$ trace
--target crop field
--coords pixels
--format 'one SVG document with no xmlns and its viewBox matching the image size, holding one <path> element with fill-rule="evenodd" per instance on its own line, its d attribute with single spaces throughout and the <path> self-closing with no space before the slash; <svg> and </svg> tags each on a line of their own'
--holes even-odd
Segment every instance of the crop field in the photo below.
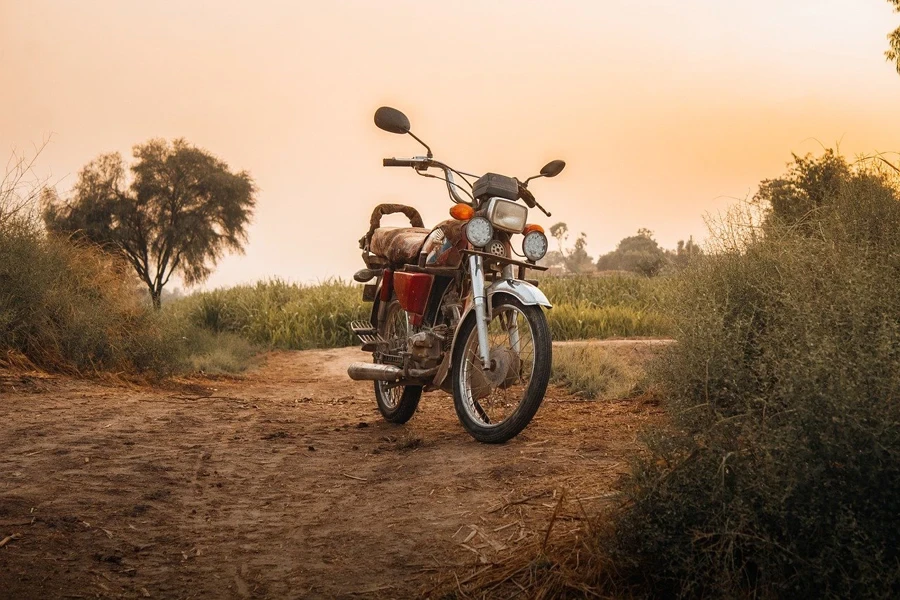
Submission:
<svg viewBox="0 0 900 600">
<path fill-rule="evenodd" d="M 361 301 L 361 285 L 334 280 L 312 285 L 301 285 L 275 279 L 249 285 L 198 293 L 174 302 L 167 309 L 189 320 L 193 325 L 212 331 L 238 334 L 261 346 L 284 349 L 306 349 L 351 346 L 357 342 L 346 326 L 350 321 L 369 318 L 371 305 Z M 666 280 L 626 275 L 609 277 L 578 276 L 540 279 L 540 286 L 555 307 L 547 313 L 554 340 L 598 339 L 621 337 L 663 337 L 671 331 L 671 322 L 663 315 L 661 306 Z"/>
</svg>

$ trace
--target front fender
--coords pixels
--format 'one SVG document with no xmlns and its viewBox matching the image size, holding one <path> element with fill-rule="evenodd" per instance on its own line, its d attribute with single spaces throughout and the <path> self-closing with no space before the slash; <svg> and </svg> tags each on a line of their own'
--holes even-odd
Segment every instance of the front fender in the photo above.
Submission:
<svg viewBox="0 0 900 600">
<path fill-rule="evenodd" d="M 499 293 L 503 293 L 512 296 L 525 305 L 539 305 L 548 308 L 552 308 L 552 305 L 542 291 L 537 287 L 530 283 L 524 281 L 511 279 L 504 279 L 493 282 L 486 290 L 486 294 L 488 298 L 488 302 L 493 306 L 492 295 Z"/>
</svg>

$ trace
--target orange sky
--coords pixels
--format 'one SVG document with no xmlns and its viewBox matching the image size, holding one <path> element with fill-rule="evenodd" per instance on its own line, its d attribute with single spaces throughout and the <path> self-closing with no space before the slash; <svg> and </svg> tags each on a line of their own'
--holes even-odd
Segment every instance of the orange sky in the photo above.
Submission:
<svg viewBox="0 0 900 600">
<path fill-rule="evenodd" d="M 754 191 L 759 179 L 779 175 L 792 152 L 814 152 L 840 141 L 844 153 L 900 150 L 900 77 L 883 58 L 887 35 L 900 21 L 885 0 L 760 0 L 742 3 L 718 0 L 446 1 L 245 2 L 184 0 L 177 2 L 0 0 L 0 151 L 24 150 L 53 134 L 37 166 L 65 191 L 73 185 L 76 171 L 99 153 L 118 150 L 129 156 L 131 146 L 152 137 L 184 137 L 254 176 L 261 190 L 246 255 L 226 257 L 207 285 L 228 285 L 274 275 L 298 281 L 350 275 L 361 266 L 357 244 L 376 202 L 399 201 L 415 205 L 431 223 L 444 218 L 450 205 L 439 182 L 417 178 L 408 170 L 380 168 L 381 157 L 419 154 L 414 140 L 381 132 L 372 125 L 373 110 L 385 103 L 408 113 L 416 133 L 430 143 L 437 157 L 464 170 L 528 176 L 553 157 L 566 159 L 569 168 L 557 179 L 535 182 L 531 188 L 554 217 L 531 216 L 544 225 L 565 220 L 573 231 L 585 231 L 594 257 L 642 226 L 653 230 L 662 245 L 672 248 L 680 238 L 705 236 L 703 217 Z"/>
</svg>

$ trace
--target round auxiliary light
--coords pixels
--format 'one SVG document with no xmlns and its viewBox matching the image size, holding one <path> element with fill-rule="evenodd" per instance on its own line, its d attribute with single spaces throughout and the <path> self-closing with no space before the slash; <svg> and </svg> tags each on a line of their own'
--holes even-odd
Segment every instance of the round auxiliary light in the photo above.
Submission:
<svg viewBox="0 0 900 600">
<path fill-rule="evenodd" d="M 523 252 L 528 259 L 534 262 L 538 261 L 546 255 L 548 248 L 548 241 L 543 232 L 535 230 L 529 233 L 524 237 L 523 244 Z"/>
<path fill-rule="evenodd" d="M 469 220 L 466 226 L 466 238 L 474 247 L 479 248 L 483 247 L 490 242 L 493 236 L 493 227 L 486 217 L 478 216 Z"/>
</svg>

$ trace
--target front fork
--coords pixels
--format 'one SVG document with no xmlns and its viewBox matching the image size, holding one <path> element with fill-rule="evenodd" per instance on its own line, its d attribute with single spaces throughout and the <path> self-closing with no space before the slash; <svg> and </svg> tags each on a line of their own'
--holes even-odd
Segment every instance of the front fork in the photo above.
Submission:
<svg viewBox="0 0 900 600">
<path fill-rule="evenodd" d="M 485 282 L 482 257 L 477 255 L 469 255 L 469 263 L 478 340 L 479 350 L 484 369 L 489 371 L 491 364 L 487 325 L 488 316 L 487 311 L 487 300 L 485 292 Z"/>
<path fill-rule="evenodd" d="M 473 297 L 479 348 L 484 370 L 491 370 L 490 347 L 488 337 L 488 323 L 489 319 L 482 257 L 477 255 L 469 255 L 469 261 L 470 273 L 472 285 Z M 521 345 L 517 319 L 512 314 L 507 327 L 510 343 L 514 352 L 519 354 Z M 503 268 L 502 277 L 510 280 L 514 278 L 512 265 L 507 265 Z"/>
</svg>

